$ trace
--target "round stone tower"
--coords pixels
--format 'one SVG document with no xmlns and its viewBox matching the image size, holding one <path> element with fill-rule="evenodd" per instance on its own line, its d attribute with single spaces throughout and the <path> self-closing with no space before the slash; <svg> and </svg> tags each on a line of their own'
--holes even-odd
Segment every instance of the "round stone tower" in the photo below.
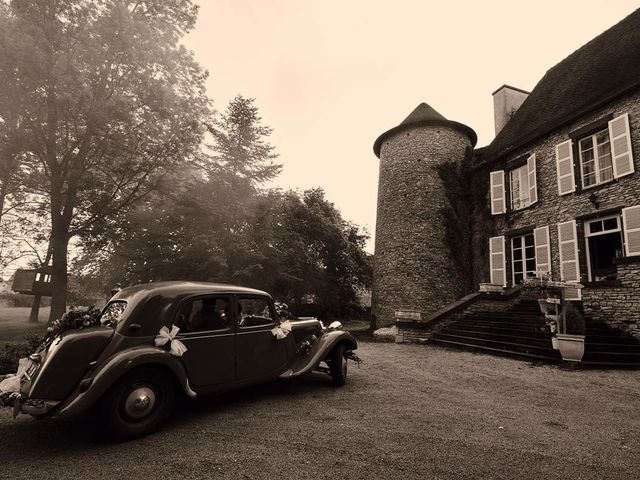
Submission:
<svg viewBox="0 0 640 480">
<path fill-rule="evenodd" d="M 372 312 L 375 317 L 376 328 L 393 324 L 395 311 L 402 310 L 419 312 L 423 319 L 459 297 L 461 286 L 461 274 L 454 260 L 455 248 L 447 243 L 442 213 L 449 201 L 437 166 L 451 161 L 462 162 L 469 150 L 473 148 L 477 140 L 475 132 L 467 126 L 447 119 L 427 104 L 423 102 L 399 125 L 380 135 L 374 144 L 374 151 L 380 160 L 372 301 Z"/>
</svg>

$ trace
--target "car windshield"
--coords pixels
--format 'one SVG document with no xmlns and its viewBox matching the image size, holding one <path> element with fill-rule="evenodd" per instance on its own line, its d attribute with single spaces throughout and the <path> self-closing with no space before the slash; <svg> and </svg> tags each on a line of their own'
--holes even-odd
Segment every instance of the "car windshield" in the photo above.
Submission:
<svg viewBox="0 0 640 480">
<path fill-rule="evenodd" d="M 106 305 L 102 312 L 100 319 L 100 323 L 103 325 L 113 327 L 117 324 L 126 308 L 128 302 L 122 301 L 113 301 Z"/>
</svg>

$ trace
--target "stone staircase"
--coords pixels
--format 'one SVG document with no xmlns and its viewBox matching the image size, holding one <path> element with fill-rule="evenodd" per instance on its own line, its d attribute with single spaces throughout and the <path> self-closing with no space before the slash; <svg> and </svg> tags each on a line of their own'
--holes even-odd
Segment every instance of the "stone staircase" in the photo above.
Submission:
<svg viewBox="0 0 640 480">
<path fill-rule="evenodd" d="M 610 327 L 606 324 L 602 322 L 587 322 L 585 345 L 585 354 L 581 363 L 585 365 L 602 366 L 640 367 L 640 342 L 627 333 Z"/>
<path fill-rule="evenodd" d="M 551 335 L 536 301 L 521 300 L 506 311 L 497 312 L 493 311 L 481 311 L 465 314 L 462 318 L 451 324 L 444 327 L 432 336 L 432 342 L 444 345 L 448 345 L 493 353 L 506 354 L 522 357 L 534 360 L 555 361 L 561 361 L 560 353 L 552 349 Z"/>
<path fill-rule="evenodd" d="M 433 335 L 432 342 L 445 345 L 497 354 L 504 354 L 536 360 L 558 362 L 562 360 L 560 353 L 552 348 L 551 334 L 535 300 L 521 300 L 505 311 L 479 311 L 465 314 L 462 318 L 442 328 Z M 585 353 L 581 364 L 587 366 L 640 367 L 640 342 L 627 333 L 610 327 L 604 323 L 587 320 L 585 344 Z"/>
</svg>

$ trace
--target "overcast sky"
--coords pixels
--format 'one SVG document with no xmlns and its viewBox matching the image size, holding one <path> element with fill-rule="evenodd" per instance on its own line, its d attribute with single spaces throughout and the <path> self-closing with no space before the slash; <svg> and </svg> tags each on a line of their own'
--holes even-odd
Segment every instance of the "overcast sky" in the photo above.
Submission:
<svg viewBox="0 0 640 480">
<path fill-rule="evenodd" d="M 255 98 L 265 124 L 273 127 L 272 143 L 276 146 L 285 169 L 274 185 L 286 188 L 308 188 L 320 185 L 348 219 L 366 227 L 373 236 L 375 226 L 378 162 L 371 148 L 377 135 L 398 124 L 421 102 L 425 101 L 446 117 L 466 124 L 478 132 L 478 146 L 487 145 L 494 137 L 492 92 L 504 83 L 530 91 L 549 68 L 636 9 L 638 1 L 624 0 L 592 1 L 442 1 L 262 0 L 202 0 L 197 28 L 186 38 L 186 46 L 193 50 L 198 61 L 209 71 L 208 92 L 219 111 L 238 93 Z"/>
</svg>

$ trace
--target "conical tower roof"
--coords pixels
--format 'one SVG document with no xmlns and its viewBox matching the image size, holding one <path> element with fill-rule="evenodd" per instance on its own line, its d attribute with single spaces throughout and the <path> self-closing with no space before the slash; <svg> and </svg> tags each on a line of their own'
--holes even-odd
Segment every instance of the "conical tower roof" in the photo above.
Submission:
<svg viewBox="0 0 640 480">
<path fill-rule="evenodd" d="M 461 123 L 449 120 L 425 102 L 422 102 L 397 126 L 387 131 L 378 137 L 374 144 L 374 153 L 379 157 L 382 144 L 389 136 L 410 127 L 421 126 L 447 126 L 458 130 L 467 135 L 474 147 L 477 141 L 477 135 L 471 128 Z"/>
<path fill-rule="evenodd" d="M 446 118 L 425 102 L 422 102 L 402 121 L 400 125 L 410 124 L 427 120 L 447 120 Z"/>
</svg>

